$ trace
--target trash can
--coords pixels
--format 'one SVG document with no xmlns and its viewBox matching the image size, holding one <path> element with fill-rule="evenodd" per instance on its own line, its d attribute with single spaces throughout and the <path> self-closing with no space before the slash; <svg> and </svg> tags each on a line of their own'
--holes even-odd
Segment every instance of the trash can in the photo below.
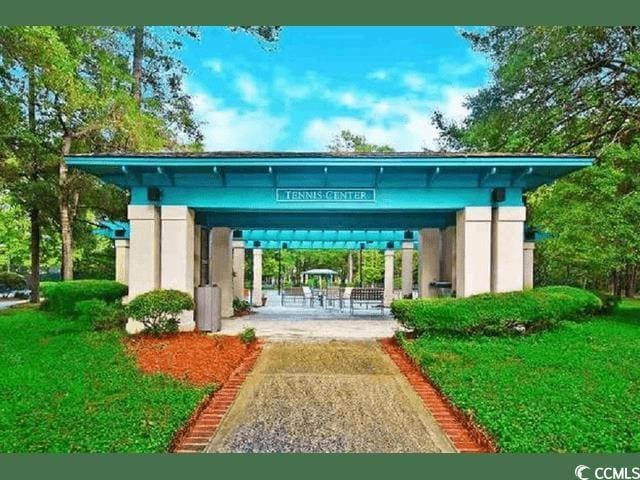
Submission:
<svg viewBox="0 0 640 480">
<path fill-rule="evenodd" d="M 221 330 L 221 291 L 220 287 L 214 284 L 198 287 L 196 289 L 196 308 L 195 312 L 197 328 L 201 331 L 216 332 Z"/>
<path fill-rule="evenodd" d="M 452 282 L 435 281 L 430 283 L 429 286 L 431 293 L 431 297 L 452 297 Z"/>
</svg>

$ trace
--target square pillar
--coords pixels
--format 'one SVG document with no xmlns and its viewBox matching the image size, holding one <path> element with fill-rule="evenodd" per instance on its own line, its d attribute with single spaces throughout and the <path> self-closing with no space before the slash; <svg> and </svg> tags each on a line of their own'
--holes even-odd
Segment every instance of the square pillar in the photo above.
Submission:
<svg viewBox="0 0 640 480">
<path fill-rule="evenodd" d="M 129 287 L 128 300 L 132 299 L 140 294 L 160 288 L 160 233 L 161 227 L 159 209 L 153 205 L 128 205 L 128 216 L 130 228 L 128 274 Z M 126 328 L 127 332 L 132 334 L 140 332 L 144 328 L 142 323 L 130 319 L 127 323 Z"/>
<path fill-rule="evenodd" d="M 529 289 L 534 287 L 534 256 L 535 242 L 524 242 L 523 247 L 523 289 Z"/>
<path fill-rule="evenodd" d="M 413 263 L 414 243 L 412 239 L 411 241 L 402 241 L 401 260 L 401 290 L 403 298 L 412 298 L 413 294 Z"/>
<path fill-rule="evenodd" d="M 232 232 L 230 228 L 224 227 L 211 228 L 210 235 L 210 280 L 212 284 L 217 284 L 221 290 L 221 314 L 222 318 L 229 318 L 233 316 L 233 285 Z"/>
<path fill-rule="evenodd" d="M 385 307 L 389 307 L 393 299 L 394 285 L 394 265 L 395 253 L 393 249 L 387 249 L 384 253 L 384 286 L 383 303 Z"/>
<path fill-rule="evenodd" d="M 129 265 L 129 246 L 130 244 L 129 239 L 115 239 L 115 280 L 125 285 L 128 285 Z"/>
<path fill-rule="evenodd" d="M 442 232 L 442 247 L 441 270 L 441 280 L 447 282 L 451 282 L 453 291 L 456 287 L 455 282 L 456 274 L 456 230 L 455 226 L 446 227 Z"/>
<path fill-rule="evenodd" d="M 253 306 L 262 306 L 262 249 L 253 247 L 253 267 L 252 296 Z"/>
<path fill-rule="evenodd" d="M 456 293 L 457 297 L 466 297 L 477 294 L 491 292 L 491 207 L 467 207 L 457 212 L 456 221 Z"/>
<path fill-rule="evenodd" d="M 426 228 L 419 231 L 420 238 L 419 243 L 419 266 L 418 275 L 419 297 L 422 298 L 433 296 L 435 291 L 429 287 L 429 283 L 440 280 L 441 233 L 439 229 L 435 228 Z"/>
<path fill-rule="evenodd" d="M 202 277 L 201 273 L 202 259 L 202 244 L 201 240 L 202 234 L 202 227 L 199 225 L 195 225 L 194 230 L 194 288 L 202 285 Z"/>
<path fill-rule="evenodd" d="M 526 218 L 526 206 L 506 206 L 493 208 L 492 229 L 492 261 L 491 292 L 522 291 L 524 275 L 523 270 L 524 265 L 523 254 L 524 232 L 524 222 Z"/>
<path fill-rule="evenodd" d="M 194 293 L 194 280 L 195 234 L 194 211 L 185 206 L 161 206 L 161 220 L 162 224 L 161 237 L 161 288 L 179 290 L 189 294 L 193 299 Z M 180 331 L 191 331 L 195 329 L 194 312 L 190 310 L 182 313 L 179 327 Z"/>
<path fill-rule="evenodd" d="M 244 299 L 245 269 L 245 244 L 244 240 L 233 240 L 233 294 L 235 298 Z"/>
</svg>

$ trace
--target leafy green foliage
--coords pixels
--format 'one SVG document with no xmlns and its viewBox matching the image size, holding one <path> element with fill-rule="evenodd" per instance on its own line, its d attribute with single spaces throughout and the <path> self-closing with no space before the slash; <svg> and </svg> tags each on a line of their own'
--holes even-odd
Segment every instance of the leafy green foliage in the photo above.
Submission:
<svg viewBox="0 0 640 480">
<path fill-rule="evenodd" d="M 0 291 L 5 290 L 18 290 L 26 288 L 26 282 L 24 278 L 20 275 L 16 273 L 12 272 L 0 272 Z"/>
<path fill-rule="evenodd" d="M 239 337 L 243 343 L 248 344 L 256 340 L 256 335 L 255 328 L 251 327 L 245 327 L 240 334 L 238 334 Z"/>
<path fill-rule="evenodd" d="M 397 300 L 392 303 L 391 310 L 396 319 L 404 326 L 412 329 L 417 333 L 444 333 L 464 335 L 482 334 L 487 335 L 504 335 L 526 331 L 530 332 L 549 328 L 556 325 L 563 320 L 580 320 L 599 311 L 602 305 L 600 299 L 592 293 L 578 288 L 555 286 L 517 292 L 478 295 L 465 298 L 445 298 L 410 300 Z"/>
<path fill-rule="evenodd" d="M 636 421 L 640 410 L 640 396 L 636 393 L 640 380 L 640 370 L 637 360 L 640 354 L 640 301 L 624 301 L 613 317 L 597 318 L 588 322 L 563 322 L 557 329 L 522 337 L 484 337 L 456 338 L 433 335 L 403 342 L 403 346 L 458 408 L 472 413 L 475 420 L 489 432 L 504 452 L 636 452 L 640 450 L 640 422 Z"/>
<path fill-rule="evenodd" d="M 449 122 L 439 113 L 434 118 L 444 137 L 444 146 L 469 151 L 529 152 L 586 154 L 597 157 L 596 166 L 575 173 L 527 195 L 531 224 L 553 235 L 536 249 L 536 280 L 538 284 L 567 284 L 633 296 L 640 278 L 640 224 L 637 220 L 640 213 L 640 141 L 638 137 L 640 130 L 640 57 L 637 46 L 640 41 L 640 27 L 496 27 L 464 33 L 477 50 L 490 57 L 494 66 L 492 84 L 467 100 L 470 116 L 461 124 Z"/>
<path fill-rule="evenodd" d="M 329 151 L 336 153 L 345 153 L 349 152 L 360 153 L 385 152 L 392 152 L 395 150 L 387 145 L 378 145 L 369 143 L 365 136 L 354 134 L 348 130 L 343 130 L 338 134 L 336 135 L 332 141 L 327 147 Z"/>
<path fill-rule="evenodd" d="M 31 309 L 22 309 L 0 313 L 0 389 L 0 431 L 0 452 L 165 452 L 174 434 L 187 420 L 199 402 L 211 388 L 197 388 L 160 375 L 144 375 L 138 370 L 132 357 L 127 354 L 123 345 L 123 333 L 114 330 L 101 332 L 91 331 L 89 325 L 80 321 L 72 322 L 48 312 Z"/>
<path fill-rule="evenodd" d="M 620 296 L 602 292 L 596 292 L 596 294 L 600 299 L 602 306 L 599 313 L 603 315 L 609 315 L 614 313 L 617 309 L 621 301 L 621 297 Z"/>
<path fill-rule="evenodd" d="M 249 302 L 245 300 L 235 297 L 233 300 L 233 306 L 234 314 L 236 314 L 248 312 L 251 310 L 251 306 Z"/>
<path fill-rule="evenodd" d="M 168 289 L 166 290 L 155 290 L 139 295 L 129 302 L 126 310 L 128 315 L 134 319 L 140 321 L 145 326 L 145 332 L 155 335 L 159 335 L 177 332 L 180 321 L 180 315 L 183 311 L 193 309 L 194 307 L 192 298 L 186 293 L 181 291 Z"/>
<path fill-rule="evenodd" d="M 60 314 L 72 315 L 78 302 L 85 300 L 98 299 L 102 300 L 107 303 L 114 303 L 119 301 L 128 293 L 128 287 L 118 282 L 109 280 L 74 280 L 76 281 L 54 282 L 42 282 L 42 291 L 46 300 L 45 304 L 47 309 Z"/>
<path fill-rule="evenodd" d="M 100 299 L 81 300 L 75 304 L 74 313 L 75 317 L 80 321 L 91 325 L 93 329 L 98 331 L 116 329 L 123 329 L 127 322 L 126 312 L 122 305 L 117 303 L 108 303 Z"/>
</svg>

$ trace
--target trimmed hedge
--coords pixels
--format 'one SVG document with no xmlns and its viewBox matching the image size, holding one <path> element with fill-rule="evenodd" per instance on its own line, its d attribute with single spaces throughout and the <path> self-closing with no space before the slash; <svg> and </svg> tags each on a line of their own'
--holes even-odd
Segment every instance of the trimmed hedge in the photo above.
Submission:
<svg viewBox="0 0 640 480">
<path fill-rule="evenodd" d="M 16 273 L 12 272 L 0 272 L 0 290 L 24 290 L 27 286 L 26 280 L 20 275 Z"/>
<path fill-rule="evenodd" d="M 178 332 L 179 327 L 181 313 L 186 310 L 190 310 L 194 308 L 193 300 L 190 295 L 181 291 L 171 289 L 147 291 L 131 300 L 126 308 L 127 315 L 143 323 L 145 332 L 154 335 L 160 335 Z"/>
<path fill-rule="evenodd" d="M 82 300 L 76 303 L 74 311 L 75 317 L 80 321 L 90 324 L 94 330 L 99 331 L 105 330 L 120 329 L 124 328 L 127 320 L 125 308 L 120 303 L 108 303 L 103 300 L 98 299 Z"/>
<path fill-rule="evenodd" d="M 517 292 L 479 295 L 465 298 L 444 298 L 413 300 L 397 300 L 392 303 L 391 310 L 396 319 L 404 326 L 419 334 L 432 332 L 462 335 L 482 334 L 487 335 L 501 335 L 528 332 L 550 328 L 563 320 L 580 320 L 585 317 L 599 312 L 602 307 L 602 301 L 591 292 L 574 287 L 552 286 Z"/>
<path fill-rule="evenodd" d="M 115 281 L 105 280 L 74 280 L 76 281 L 53 282 L 43 282 L 41 285 L 41 291 L 46 300 L 44 307 L 56 313 L 70 315 L 74 314 L 76 304 L 81 301 L 97 299 L 102 300 L 107 303 L 114 303 L 118 301 L 127 294 L 128 290 L 127 286 Z"/>
</svg>

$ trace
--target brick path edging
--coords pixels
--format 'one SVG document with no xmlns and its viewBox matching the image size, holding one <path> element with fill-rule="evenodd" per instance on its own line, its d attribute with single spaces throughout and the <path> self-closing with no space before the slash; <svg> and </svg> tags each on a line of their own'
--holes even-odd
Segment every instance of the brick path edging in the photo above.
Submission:
<svg viewBox="0 0 640 480">
<path fill-rule="evenodd" d="M 451 440 L 458 451 L 464 453 L 493 453 L 497 451 L 497 447 L 487 434 L 473 422 L 470 418 L 451 403 L 406 353 L 394 339 L 385 339 L 380 341 L 386 352 L 405 376 L 441 428 Z"/>
<path fill-rule="evenodd" d="M 253 350 L 231 374 L 220 390 L 216 391 L 211 395 L 204 399 L 182 429 L 176 434 L 169 450 L 173 453 L 198 453 L 204 450 L 231 406 L 247 376 L 253 368 L 263 348 L 263 342 L 258 339 Z"/>
</svg>

